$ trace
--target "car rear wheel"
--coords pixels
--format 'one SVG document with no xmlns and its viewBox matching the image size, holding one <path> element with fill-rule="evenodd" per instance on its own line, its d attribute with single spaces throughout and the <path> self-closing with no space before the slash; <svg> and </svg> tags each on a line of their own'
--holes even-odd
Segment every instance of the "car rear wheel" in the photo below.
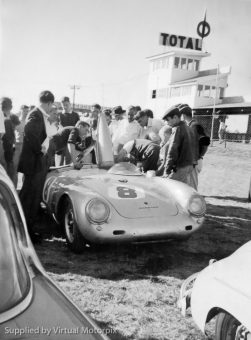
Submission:
<svg viewBox="0 0 251 340">
<path fill-rule="evenodd" d="M 71 202 L 68 198 L 65 202 L 64 208 L 63 223 L 64 231 L 67 243 L 68 246 L 70 250 L 76 253 L 81 253 L 84 251 L 86 243 L 85 242 L 84 238 L 80 232 L 77 225 L 75 218 L 74 210 Z"/>
<path fill-rule="evenodd" d="M 215 339 L 218 340 L 225 340 L 246 339 L 250 339 L 250 334 L 240 322 L 231 315 L 225 312 L 222 312 L 218 314 L 216 322 L 216 330 L 215 335 L 216 335 Z"/>
</svg>

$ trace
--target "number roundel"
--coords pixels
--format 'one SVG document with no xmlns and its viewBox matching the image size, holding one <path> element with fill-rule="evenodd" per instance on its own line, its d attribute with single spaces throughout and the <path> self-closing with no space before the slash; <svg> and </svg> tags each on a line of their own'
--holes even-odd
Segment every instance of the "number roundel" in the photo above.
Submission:
<svg viewBox="0 0 251 340">
<path fill-rule="evenodd" d="M 123 198 L 136 198 L 137 196 L 137 194 L 135 190 L 127 187 L 120 186 L 118 187 L 117 188 L 118 197 Z"/>
</svg>

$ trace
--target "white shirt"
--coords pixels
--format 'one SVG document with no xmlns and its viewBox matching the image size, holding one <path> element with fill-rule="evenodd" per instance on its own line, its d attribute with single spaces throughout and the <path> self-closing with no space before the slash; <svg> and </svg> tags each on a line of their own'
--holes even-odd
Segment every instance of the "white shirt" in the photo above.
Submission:
<svg viewBox="0 0 251 340">
<path fill-rule="evenodd" d="M 2 111 L 0 111 L 0 134 L 4 134 L 5 132 L 4 117 L 4 115 Z"/>
<path fill-rule="evenodd" d="M 123 148 L 127 153 L 128 154 L 132 151 L 134 143 L 134 140 L 132 140 L 128 142 L 123 146 Z"/>
<path fill-rule="evenodd" d="M 116 155 L 118 154 L 117 150 L 119 145 L 118 142 L 120 134 L 120 129 L 124 122 L 124 119 L 120 120 L 113 120 L 109 126 L 109 128 L 112 140 L 113 147 L 113 151 L 114 155 Z"/>
<path fill-rule="evenodd" d="M 58 128 L 55 122 L 52 123 L 48 120 L 49 116 L 40 106 L 39 109 L 42 112 L 44 120 L 46 132 L 47 136 L 42 145 L 42 147 L 44 147 L 46 151 L 48 150 L 50 137 L 51 137 L 58 132 Z"/>
<path fill-rule="evenodd" d="M 159 143 L 160 141 L 159 130 L 164 126 L 164 122 L 161 120 L 160 119 L 148 118 L 148 125 L 143 128 L 141 127 L 140 135 L 139 138 L 141 139 L 145 139 L 148 135 L 148 138 L 154 142 L 155 142 Z"/>
<path fill-rule="evenodd" d="M 135 121 L 129 122 L 126 118 L 121 125 L 120 128 L 118 140 L 119 144 L 123 144 L 123 145 L 129 141 L 139 138 L 141 130 L 141 128 L 137 121 L 133 120 Z"/>
</svg>

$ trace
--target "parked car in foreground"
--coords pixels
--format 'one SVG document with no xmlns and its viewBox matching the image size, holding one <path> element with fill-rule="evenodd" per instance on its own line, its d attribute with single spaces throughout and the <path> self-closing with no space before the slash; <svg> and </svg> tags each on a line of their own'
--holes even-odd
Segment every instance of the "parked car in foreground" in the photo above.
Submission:
<svg viewBox="0 0 251 340">
<path fill-rule="evenodd" d="M 215 340 L 238 340 L 242 339 L 251 340 L 251 245 L 251 241 L 249 241 L 230 256 L 217 262 L 212 261 L 210 265 L 200 272 L 189 277 L 182 285 L 180 294 L 179 305 L 184 315 L 187 308 L 191 306 L 192 317 L 200 329 L 204 332 L 206 323 L 216 316 Z"/>
<path fill-rule="evenodd" d="M 0 339 L 36 339 L 40 340 L 44 339 L 65 340 L 76 339 L 103 340 L 108 339 L 88 316 L 81 312 L 47 275 L 37 256 L 29 238 L 22 209 L 17 194 L 11 181 L 2 167 L 0 165 L 0 219 L 1 223 L 0 244 Z"/>
<path fill-rule="evenodd" d="M 248 197 L 248 201 L 251 202 L 251 177 L 250 179 L 249 188 Z"/>
</svg>

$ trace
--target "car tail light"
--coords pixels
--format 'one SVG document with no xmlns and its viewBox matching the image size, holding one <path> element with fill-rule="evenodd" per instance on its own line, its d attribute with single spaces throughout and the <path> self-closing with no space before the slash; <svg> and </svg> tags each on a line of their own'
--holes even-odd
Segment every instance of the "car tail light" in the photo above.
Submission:
<svg viewBox="0 0 251 340">
<path fill-rule="evenodd" d="M 188 205 L 188 210 L 190 213 L 190 214 L 195 216 L 198 217 L 205 215 L 206 209 L 206 204 L 204 199 L 202 196 L 195 194 L 194 196 L 193 194 L 189 200 Z"/>
<path fill-rule="evenodd" d="M 110 209 L 108 205 L 103 201 L 97 198 L 95 199 L 93 199 L 88 202 L 86 208 L 86 215 L 90 222 L 95 223 L 104 223 L 108 220 L 110 212 Z"/>
</svg>

